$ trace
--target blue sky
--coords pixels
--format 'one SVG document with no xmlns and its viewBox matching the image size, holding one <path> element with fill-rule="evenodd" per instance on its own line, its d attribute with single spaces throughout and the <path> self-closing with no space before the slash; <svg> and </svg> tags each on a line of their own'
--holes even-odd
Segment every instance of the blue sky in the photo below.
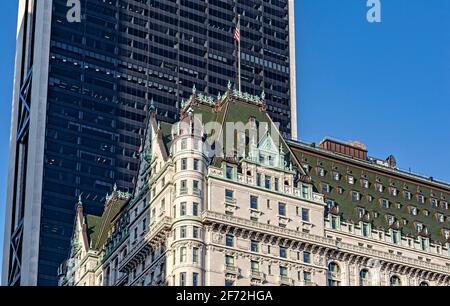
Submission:
<svg viewBox="0 0 450 306">
<path fill-rule="evenodd" d="M 372 156 L 384 158 L 391 154 L 396 156 L 400 167 L 450 182 L 450 168 L 448 160 L 450 149 L 450 40 L 450 0 L 382 0 L 382 24 L 369 24 L 366 19 L 366 0 L 295 0 L 296 14 L 298 98 L 299 102 L 299 137 L 308 142 L 318 142 L 325 136 L 346 140 L 358 140 L 366 144 Z M 7 171 L 10 115 L 16 27 L 17 1 L 0 1 L 0 37 L 2 44 L 0 51 L 0 204 L 0 246 L 3 240 L 5 193 Z"/>
</svg>

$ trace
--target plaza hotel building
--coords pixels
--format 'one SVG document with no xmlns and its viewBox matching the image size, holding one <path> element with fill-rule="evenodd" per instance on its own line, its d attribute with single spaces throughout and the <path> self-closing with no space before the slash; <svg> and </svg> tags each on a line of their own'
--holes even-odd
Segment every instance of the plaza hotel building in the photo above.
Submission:
<svg viewBox="0 0 450 306">
<path fill-rule="evenodd" d="M 145 139 L 139 155 L 139 172 L 134 193 L 122 192 L 116 186 L 106 198 L 102 216 L 86 214 L 82 198 L 78 201 L 70 257 L 59 267 L 59 284 L 65 286 L 282 286 L 448 286 L 450 282 L 450 262 L 448 204 L 450 200 L 450 186 L 442 182 L 399 170 L 393 155 L 384 160 L 370 157 L 365 146 L 357 142 L 346 143 L 326 138 L 319 144 L 307 144 L 282 137 L 268 113 L 264 95 L 256 96 L 239 92 L 229 87 L 223 95 L 208 97 L 193 90 L 191 98 L 181 105 L 180 123 L 171 124 L 158 120 L 150 102 Z M 248 129 L 235 133 L 234 137 L 243 147 L 243 155 L 208 154 L 204 145 L 212 140 L 213 134 L 202 128 L 209 122 L 220 122 L 219 136 L 229 133 L 229 122 L 247 124 Z M 263 124 L 267 127 L 263 134 L 260 128 Z"/>
</svg>

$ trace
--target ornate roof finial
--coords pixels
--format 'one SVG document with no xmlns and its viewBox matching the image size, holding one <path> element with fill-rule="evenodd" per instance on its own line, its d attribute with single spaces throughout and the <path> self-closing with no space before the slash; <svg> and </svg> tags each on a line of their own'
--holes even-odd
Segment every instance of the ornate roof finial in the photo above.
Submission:
<svg viewBox="0 0 450 306">
<path fill-rule="evenodd" d="M 82 199 L 82 194 L 80 194 L 78 198 L 78 201 L 77 206 L 82 207 L 83 206 Z"/>
<path fill-rule="evenodd" d="M 194 83 L 192 90 L 192 94 L 195 95 L 196 93 L 196 87 Z"/>
<path fill-rule="evenodd" d="M 183 98 L 180 105 L 182 110 L 183 109 L 185 108 L 185 102 Z"/>
<path fill-rule="evenodd" d="M 261 94 L 261 98 L 264 102 L 266 96 L 265 93 L 264 89 Z"/>
<path fill-rule="evenodd" d="M 227 89 L 230 90 L 232 89 L 232 85 L 230 80 L 228 80 Z"/>
<path fill-rule="evenodd" d="M 115 182 L 113 189 L 114 192 L 117 192 L 118 188 L 116 183 Z"/>
</svg>

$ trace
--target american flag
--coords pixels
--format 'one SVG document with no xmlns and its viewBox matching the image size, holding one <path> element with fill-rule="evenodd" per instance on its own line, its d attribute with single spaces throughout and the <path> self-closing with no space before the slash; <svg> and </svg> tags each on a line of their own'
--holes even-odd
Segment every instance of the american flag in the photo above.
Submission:
<svg viewBox="0 0 450 306">
<path fill-rule="evenodd" d="M 238 24 L 235 30 L 234 35 L 234 39 L 238 42 L 240 42 L 240 24 Z"/>
</svg>

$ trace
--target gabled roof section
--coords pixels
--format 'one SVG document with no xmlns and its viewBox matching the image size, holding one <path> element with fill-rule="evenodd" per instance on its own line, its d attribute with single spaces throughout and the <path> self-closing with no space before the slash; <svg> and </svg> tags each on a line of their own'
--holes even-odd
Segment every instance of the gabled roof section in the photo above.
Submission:
<svg viewBox="0 0 450 306">
<path fill-rule="evenodd" d="M 260 96 L 256 96 L 232 90 L 230 85 L 225 95 L 220 95 L 216 98 L 208 97 L 198 93 L 193 88 L 193 94 L 187 102 L 182 104 L 181 115 L 181 121 L 188 116 L 189 111 L 193 111 L 195 115 L 201 115 L 203 125 L 213 121 L 220 124 L 220 132 L 214 131 L 214 133 L 222 142 L 222 148 L 230 148 L 233 144 L 228 145 L 226 135 L 233 133 L 234 146 L 244 139 L 235 131 L 227 131 L 227 122 L 236 125 L 241 123 L 247 127 L 253 124 L 254 128 L 259 130 L 259 127 L 266 127 L 266 133 L 263 135 L 259 135 L 260 140 L 268 134 L 274 138 L 278 139 L 277 144 L 285 154 L 287 163 L 293 165 L 300 172 L 301 176 L 306 177 L 306 174 L 298 162 L 279 130 L 277 124 L 274 123 L 267 112 L 264 93 Z M 224 157 L 215 156 L 212 161 L 212 164 L 219 167 L 222 163 L 230 154 L 229 150 L 224 150 Z M 248 154 L 251 141 L 248 128 L 245 132 L 245 154 Z M 206 139 L 211 141 L 211 131 L 206 131 Z M 261 142 L 256 139 L 258 145 Z"/>
<path fill-rule="evenodd" d="M 85 229 L 89 244 L 91 250 L 95 250 L 99 251 L 105 244 L 108 238 L 108 234 L 114 226 L 114 222 L 117 218 L 116 217 L 121 214 L 124 210 L 128 201 L 130 198 L 130 194 L 119 191 L 115 186 L 113 193 L 107 196 L 104 212 L 103 212 L 102 216 L 88 215 L 85 216 L 85 222 L 86 226 Z"/>
</svg>

